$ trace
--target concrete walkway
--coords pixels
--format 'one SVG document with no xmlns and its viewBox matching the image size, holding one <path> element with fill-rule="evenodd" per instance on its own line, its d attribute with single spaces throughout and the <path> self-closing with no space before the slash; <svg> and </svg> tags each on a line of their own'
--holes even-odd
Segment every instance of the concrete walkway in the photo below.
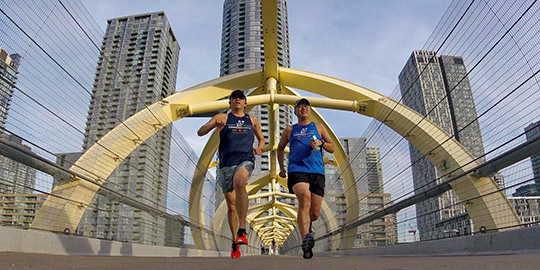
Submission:
<svg viewBox="0 0 540 270">
<path fill-rule="evenodd" d="M 315 257 L 310 260 L 305 260 L 300 257 L 292 256 L 249 256 L 234 260 L 229 258 L 219 257 L 211 257 L 207 258 L 197 257 L 164 258 L 148 257 L 68 256 L 19 253 L 0 253 L 0 269 L 4 270 L 67 269 L 73 270 L 94 269 L 105 269 L 109 270 L 122 269 L 136 270 L 141 269 L 188 269 L 192 270 L 207 269 L 244 269 L 267 270 L 277 269 L 281 270 L 290 269 L 300 270 L 305 269 L 309 270 L 322 269 L 382 269 L 387 270 L 410 269 L 540 269 L 540 254 L 525 254 L 482 256 L 447 256 L 439 257 L 435 256 L 401 257 Z"/>
</svg>

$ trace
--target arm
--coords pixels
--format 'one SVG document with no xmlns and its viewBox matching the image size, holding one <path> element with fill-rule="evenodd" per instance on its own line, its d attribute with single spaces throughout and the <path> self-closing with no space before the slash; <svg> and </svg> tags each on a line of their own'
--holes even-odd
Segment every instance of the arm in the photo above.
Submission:
<svg viewBox="0 0 540 270">
<path fill-rule="evenodd" d="M 284 150 L 286 146 L 289 142 L 289 140 L 292 128 L 291 126 L 290 126 L 286 128 L 282 134 L 280 141 L 277 148 L 277 157 L 280 170 L 279 175 L 280 177 L 285 178 L 286 176 L 286 170 L 284 164 Z"/>
<path fill-rule="evenodd" d="M 319 133 L 321 137 L 324 142 L 324 145 L 323 142 L 319 140 L 317 143 L 318 147 L 319 146 L 323 143 L 322 148 L 330 153 L 333 153 L 335 149 L 334 148 L 334 144 L 332 139 L 328 133 L 325 127 L 321 124 L 317 124 L 316 126 Z"/>
<path fill-rule="evenodd" d="M 217 127 L 221 130 L 226 123 L 227 118 L 227 114 L 218 114 L 213 117 L 204 125 L 197 131 L 198 136 L 203 136 L 207 134 L 213 129 Z"/>
<path fill-rule="evenodd" d="M 257 139 L 259 144 L 257 148 L 254 148 L 254 150 L 255 154 L 260 155 L 262 154 L 262 150 L 265 144 L 264 137 L 262 132 L 261 127 L 259 123 L 257 118 L 254 116 L 250 115 L 250 118 L 254 129 L 254 133 Z"/>
</svg>

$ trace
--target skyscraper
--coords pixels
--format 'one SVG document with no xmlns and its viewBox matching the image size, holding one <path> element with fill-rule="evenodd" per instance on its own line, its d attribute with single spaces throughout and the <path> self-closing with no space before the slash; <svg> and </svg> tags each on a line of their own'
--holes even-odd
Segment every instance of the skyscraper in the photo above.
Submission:
<svg viewBox="0 0 540 270">
<path fill-rule="evenodd" d="M 172 94 L 175 89 L 179 52 L 180 48 L 164 12 L 156 12 L 109 19 L 101 48 L 87 120 L 83 149 L 87 150 L 99 139 L 130 116 L 152 104 Z M 106 185 L 125 194 L 161 210 L 165 210 L 167 200 L 168 166 L 171 137 L 171 126 L 164 128 L 148 139 L 127 157 L 108 178 Z M 165 244 L 165 220 L 142 211 L 97 195 L 80 222 L 78 231 L 88 236 L 147 244 L 161 245 Z"/>
<path fill-rule="evenodd" d="M 380 156 L 380 149 L 377 147 L 367 147 L 366 152 L 367 164 L 366 162 L 368 185 L 368 193 L 384 193 L 383 178 L 382 171 L 382 167 L 380 161 L 381 157 Z"/>
<path fill-rule="evenodd" d="M 366 138 L 361 137 L 359 138 L 339 138 L 340 141 L 349 159 L 350 166 L 353 171 L 354 178 L 356 182 L 359 200 L 359 206 L 360 210 L 359 215 L 364 217 L 370 214 L 370 211 L 379 210 L 392 204 L 391 195 L 383 193 L 382 167 L 380 161 L 380 149 L 377 147 L 366 147 Z M 396 223 L 397 221 L 395 213 L 362 225 L 358 227 L 354 247 L 360 247 L 389 245 L 397 242 L 397 228 Z M 325 170 L 326 184 L 325 199 L 336 217 L 338 226 L 343 226 L 345 220 L 347 208 L 345 200 L 345 190 L 339 168 L 331 164 L 325 164 Z M 327 159 L 332 159 L 332 155 L 325 151 L 323 156 Z"/>
<path fill-rule="evenodd" d="M 540 196 L 540 154 L 537 154 L 530 157 L 531 163 L 532 164 L 533 176 L 535 180 L 535 192 L 536 196 Z M 525 128 L 527 142 L 532 140 L 538 136 L 540 136 L 540 121 L 535 122 L 531 124 Z"/>
<path fill-rule="evenodd" d="M 25 165 L 0 154 L 0 194 L 31 194 L 34 190 L 36 182 L 36 169 Z M 14 135 L 0 134 L 0 140 L 3 144 L 7 144 L 15 148 L 21 149 L 19 151 L 31 152 L 31 148 L 29 146 L 22 144 L 22 139 Z"/>
<path fill-rule="evenodd" d="M 463 58 L 456 56 L 437 56 L 433 51 L 414 51 L 405 65 L 399 76 L 400 88 L 404 104 L 423 115 L 450 134 L 471 152 L 481 162 L 485 162 L 483 144 L 476 109 Z M 451 190 L 439 196 L 416 204 L 417 224 L 420 234 L 420 241 L 448 236 L 447 232 L 454 232 L 461 235 L 468 234 L 472 231 L 472 223 L 463 205 L 457 204 L 458 200 L 455 191 Z M 442 176 L 433 165 L 413 146 L 409 144 L 415 192 L 419 193 L 440 183 L 446 179 L 438 179 Z"/>
<path fill-rule="evenodd" d="M 13 94 L 13 88 L 17 78 L 18 68 L 20 63 L 21 57 L 19 54 L 12 54 L 10 55 L 0 47 L 0 131 L 4 132 L 3 131 L 6 121 L 9 107 Z"/>
<path fill-rule="evenodd" d="M 261 1 L 255 0 L 225 0 L 223 7 L 222 36 L 221 53 L 220 76 L 231 74 L 246 70 L 260 68 L 264 66 L 264 54 L 263 31 L 261 9 Z M 285 0 L 278 0 L 278 65 L 285 67 L 290 67 L 287 7 Z M 268 111 L 265 105 L 258 105 L 249 113 L 254 115 L 259 119 L 262 131 L 266 141 L 268 141 L 269 135 Z M 292 124 L 292 109 L 288 106 L 280 105 L 278 115 L 278 135 L 289 125 Z M 265 153 L 261 156 L 256 156 L 254 175 L 258 174 L 269 169 L 269 154 Z"/>
</svg>

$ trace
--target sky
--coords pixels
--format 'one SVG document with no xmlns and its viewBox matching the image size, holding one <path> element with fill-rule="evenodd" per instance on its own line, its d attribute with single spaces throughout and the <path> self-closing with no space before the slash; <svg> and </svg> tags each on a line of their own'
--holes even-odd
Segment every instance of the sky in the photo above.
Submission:
<svg viewBox="0 0 540 270">
<path fill-rule="evenodd" d="M 439 21 L 451 1 L 447 0 L 427 1 L 348 1 L 296 0 L 287 2 L 288 12 L 291 68 L 314 72 L 342 79 L 371 89 L 385 95 L 390 95 L 398 83 L 398 75 L 413 50 L 421 49 Z M 176 92 L 200 83 L 219 77 L 222 8 L 223 0 L 196 1 L 192 0 L 174 1 L 160 0 L 156 1 L 92 0 L 82 0 L 83 3 L 104 32 L 107 19 L 124 16 L 157 11 L 164 11 L 181 46 Z M 360 137 L 372 119 L 356 114 L 321 109 L 323 115 L 339 137 Z M 182 119 L 174 124 L 197 154 L 201 152 L 206 142 L 196 135 L 196 130 L 209 119 Z M 348 121 L 341 121 L 345 116 Z"/>
</svg>

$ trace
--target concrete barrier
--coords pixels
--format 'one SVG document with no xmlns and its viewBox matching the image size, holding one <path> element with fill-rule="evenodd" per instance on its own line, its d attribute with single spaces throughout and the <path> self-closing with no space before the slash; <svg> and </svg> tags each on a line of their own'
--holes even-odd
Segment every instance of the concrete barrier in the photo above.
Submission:
<svg viewBox="0 0 540 270">
<path fill-rule="evenodd" d="M 89 255 L 112 256 L 129 256 L 152 257 L 211 257 L 230 256 L 230 250 L 222 251 L 214 251 L 147 245 L 96 239 L 78 236 L 56 234 L 48 232 L 29 230 L 25 230 L 7 227 L 0 227 L 0 252 L 15 252 L 45 254 L 60 255 Z"/>
<path fill-rule="evenodd" d="M 60 255 L 85 255 L 118 256 L 161 257 L 230 257 L 230 250 L 214 251 L 146 245 L 96 239 L 77 236 L 56 234 L 48 232 L 25 230 L 7 227 L 0 227 L 0 252 L 15 252 Z M 528 253 L 540 253 L 540 227 L 533 227 L 502 232 L 422 242 L 401 244 L 390 246 L 344 250 L 329 252 L 317 252 L 317 256 L 440 256 L 471 255 L 519 254 Z M 242 255 L 258 255 L 256 254 L 246 254 Z"/>
<path fill-rule="evenodd" d="M 422 242 L 398 244 L 390 246 L 386 246 L 369 248 L 361 248 L 328 252 L 318 252 L 316 256 L 445 256 L 468 255 L 486 255 L 509 254 L 540 253 L 540 227 L 532 227 L 501 232 L 475 235 Z"/>
</svg>

